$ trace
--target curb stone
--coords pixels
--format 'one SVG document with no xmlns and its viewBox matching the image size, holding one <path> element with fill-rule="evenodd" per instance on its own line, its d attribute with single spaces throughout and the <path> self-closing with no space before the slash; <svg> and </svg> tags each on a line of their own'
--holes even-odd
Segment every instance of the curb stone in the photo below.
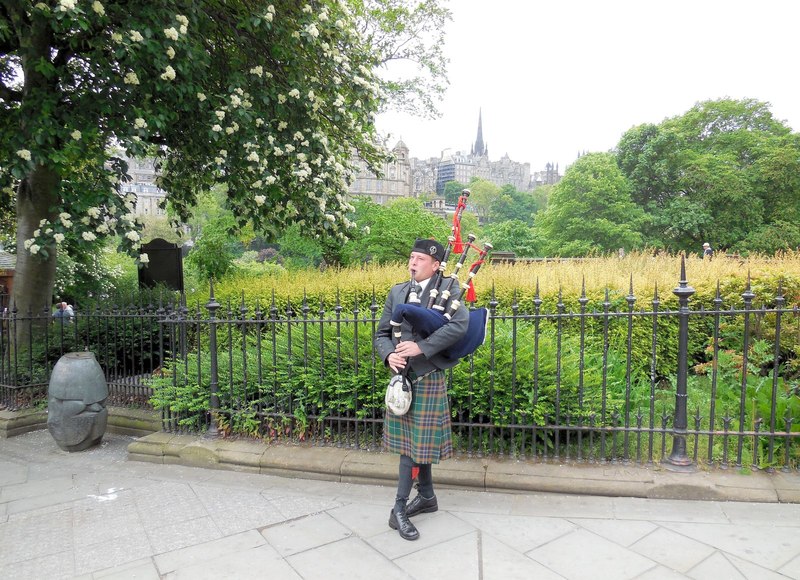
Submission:
<svg viewBox="0 0 800 580">
<path fill-rule="evenodd" d="M 436 484 L 447 487 L 516 493 L 538 492 L 661 499 L 732 501 L 774 503 L 800 503 L 800 473 L 754 471 L 748 474 L 720 469 L 687 473 L 672 472 L 658 465 L 559 464 L 501 459 L 456 457 L 435 466 Z M 393 486 L 397 476 L 397 456 L 393 454 L 338 448 L 266 443 L 258 440 L 228 440 L 158 432 L 143 437 L 128 445 L 128 460 L 248 472 L 295 478 Z"/>
</svg>

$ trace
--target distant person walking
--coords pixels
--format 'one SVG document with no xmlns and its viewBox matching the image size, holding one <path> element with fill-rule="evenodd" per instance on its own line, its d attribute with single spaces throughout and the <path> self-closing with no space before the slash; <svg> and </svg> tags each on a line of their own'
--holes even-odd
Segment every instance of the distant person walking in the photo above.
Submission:
<svg viewBox="0 0 800 580">
<path fill-rule="evenodd" d="M 703 251 L 702 256 L 704 259 L 707 258 L 711 259 L 713 256 L 713 250 L 709 243 L 707 242 L 703 244 Z"/>
<path fill-rule="evenodd" d="M 61 319 L 61 322 L 70 322 L 74 316 L 74 312 L 72 308 L 68 303 L 64 302 L 57 303 L 56 309 L 53 313 L 53 318 Z"/>
</svg>

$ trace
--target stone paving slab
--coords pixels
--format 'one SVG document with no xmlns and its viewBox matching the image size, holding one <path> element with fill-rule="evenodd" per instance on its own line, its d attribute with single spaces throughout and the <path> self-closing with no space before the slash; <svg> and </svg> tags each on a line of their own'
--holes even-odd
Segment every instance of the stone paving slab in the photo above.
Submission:
<svg viewBox="0 0 800 580">
<path fill-rule="evenodd" d="M 339 449 L 332 456 L 331 473 L 339 473 L 337 482 L 319 478 L 325 466 L 321 448 L 291 466 L 283 449 L 274 455 L 282 472 L 302 476 L 296 465 L 314 468 L 317 479 L 292 478 L 228 469 L 221 457 L 263 462 L 268 452 L 247 447 L 251 442 L 225 442 L 165 437 L 132 448 L 157 451 L 156 461 L 128 461 L 128 450 L 138 439 L 108 434 L 99 448 L 72 454 L 59 450 L 45 430 L 0 442 L 0 463 L 16 473 L 0 485 L 0 578 L 27 579 L 227 578 L 354 579 L 360 578 L 481 579 L 507 578 L 568 579 L 601 578 L 646 580 L 680 578 L 800 579 L 800 505 L 769 502 L 669 499 L 581 494 L 578 489 L 618 476 L 651 492 L 655 483 L 676 478 L 686 483 L 699 474 L 703 489 L 769 490 L 763 479 L 728 471 L 716 482 L 714 473 L 661 474 L 658 469 L 623 466 L 527 466 L 525 473 L 553 482 L 562 477 L 569 494 L 509 489 L 501 493 L 485 490 L 490 471 L 513 475 L 512 460 L 499 467 L 483 457 L 434 466 L 440 510 L 413 518 L 422 535 L 417 542 L 406 542 L 386 525 L 394 495 L 396 456 Z M 377 457 L 374 486 L 341 481 L 358 473 L 368 480 L 368 459 Z M 758 474 L 791 489 L 793 474 Z M 182 455 L 207 465 L 206 469 L 177 464 L 185 447 L 195 448 Z M 291 446 L 291 452 L 302 454 L 303 446 Z"/>
</svg>

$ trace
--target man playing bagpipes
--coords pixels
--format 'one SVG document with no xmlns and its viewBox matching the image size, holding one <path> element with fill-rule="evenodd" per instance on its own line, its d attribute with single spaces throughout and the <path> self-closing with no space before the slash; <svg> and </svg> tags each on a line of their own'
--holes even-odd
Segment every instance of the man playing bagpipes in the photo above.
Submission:
<svg viewBox="0 0 800 580">
<path fill-rule="evenodd" d="M 394 286 L 390 289 L 376 333 L 374 343 L 379 357 L 396 373 L 387 390 L 387 407 L 383 436 L 384 447 L 389 451 L 400 454 L 398 486 L 394 508 L 390 511 L 389 526 L 407 540 L 417 540 L 419 532 L 409 518 L 417 514 L 438 511 L 438 503 L 434 493 L 431 465 L 453 456 L 450 412 L 447 395 L 444 370 L 455 366 L 461 358 L 472 352 L 484 340 L 487 315 L 485 309 L 470 312 L 459 300 L 462 291 L 467 288 L 491 245 L 487 244 L 478 261 L 472 266 L 468 281 L 458 285 L 458 270 L 464 262 L 469 247 L 464 249 L 454 272 L 439 289 L 434 286 L 441 281 L 449 251 L 434 239 L 417 239 L 411 251 L 408 263 L 411 280 Z M 409 504 L 408 500 L 412 485 L 414 468 L 418 468 L 418 494 Z M 455 247 L 453 236 L 449 242 Z M 470 246 L 475 236 L 470 236 Z"/>
<path fill-rule="evenodd" d="M 389 525 L 405 539 L 416 540 L 420 534 L 408 518 L 419 513 L 436 511 L 438 507 L 433 488 L 431 465 L 452 456 L 451 418 L 447 396 L 444 370 L 456 365 L 459 360 L 445 357 L 440 353 L 464 337 L 468 329 L 469 316 L 466 308 L 457 308 L 449 322 L 424 338 L 416 332 L 407 321 L 400 326 L 401 340 L 395 345 L 393 338 L 394 327 L 390 322 L 395 305 L 405 303 L 412 292 L 412 282 L 405 282 L 392 287 L 387 297 L 383 313 L 375 337 L 375 347 L 382 360 L 396 373 L 404 373 L 411 385 L 412 401 L 409 410 L 403 415 L 396 415 L 387 409 L 383 436 L 384 446 L 388 451 L 400 454 L 399 479 L 395 505 L 390 514 Z M 444 254 L 443 246 L 434 239 L 419 239 L 413 246 L 408 263 L 409 271 L 417 288 L 416 293 L 420 302 L 427 302 L 430 294 L 429 283 L 436 273 Z M 419 466 L 419 494 L 407 505 L 413 482 L 411 469 Z M 456 291 L 448 301 L 454 300 L 460 295 Z"/>
</svg>

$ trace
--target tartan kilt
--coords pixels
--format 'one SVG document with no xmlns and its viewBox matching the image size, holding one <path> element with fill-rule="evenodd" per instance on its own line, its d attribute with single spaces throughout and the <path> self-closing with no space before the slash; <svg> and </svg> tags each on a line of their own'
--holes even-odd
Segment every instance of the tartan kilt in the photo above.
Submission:
<svg viewBox="0 0 800 580">
<path fill-rule="evenodd" d="M 443 370 L 436 370 L 421 379 L 412 382 L 412 402 L 409 410 L 404 416 L 397 416 L 386 409 L 383 436 L 383 445 L 387 451 L 409 456 L 415 463 L 423 464 L 438 463 L 453 456 L 453 448 L 451 428 L 451 419 L 446 389 L 445 374 Z"/>
</svg>

